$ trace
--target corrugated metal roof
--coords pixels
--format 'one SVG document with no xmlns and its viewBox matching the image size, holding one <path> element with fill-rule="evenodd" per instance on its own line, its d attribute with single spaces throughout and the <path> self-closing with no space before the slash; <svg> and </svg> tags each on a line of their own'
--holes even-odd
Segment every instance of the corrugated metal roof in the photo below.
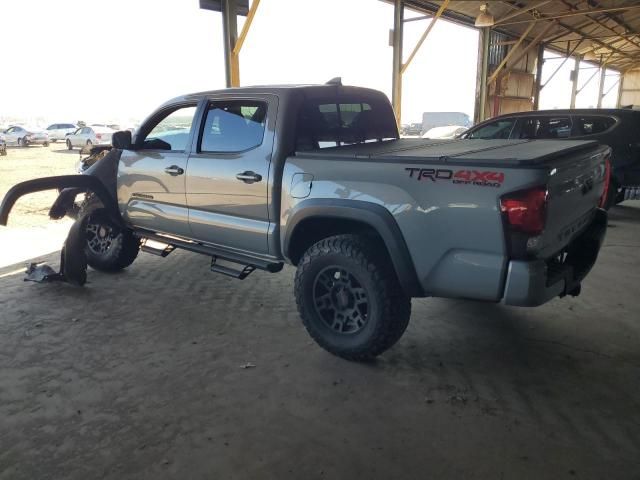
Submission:
<svg viewBox="0 0 640 480">
<path fill-rule="evenodd" d="M 543 1 L 539 0 L 505 1 L 473 1 L 451 0 L 443 17 L 458 23 L 473 25 L 480 11 L 480 6 L 487 2 L 490 14 L 495 18 L 494 30 L 518 38 L 535 22 L 526 39 L 532 40 L 542 33 L 542 41 L 548 49 L 566 54 L 573 51 L 577 55 L 583 55 L 585 60 L 597 63 L 606 63 L 607 67 L 623 71 L 635 67 L 640 67 L 640 3 L 636 0 L 565 0 Z M 405 0 L 405 7 L 425 13 L 435 13 L 443 1 Z"/>
</svg>

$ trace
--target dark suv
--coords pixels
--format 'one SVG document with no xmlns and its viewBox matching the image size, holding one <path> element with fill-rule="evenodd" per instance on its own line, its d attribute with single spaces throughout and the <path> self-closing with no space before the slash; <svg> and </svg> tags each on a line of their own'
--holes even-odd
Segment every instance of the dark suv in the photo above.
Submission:
<svg viewBox="0 0 640 480">
<path fill-rule="evenodd" d="M 612 148 L 612 186 L 608 206 L 618 203 L 628 198 L 635 198 L 640 184 L 640 111 L 628 109 L 576 109 L 572 110 L 551 110 L 508 114 L 492 118 L 473 127 L 459 138 L 480 139 L 574 139 L 596 140 Z"/>
</svg>

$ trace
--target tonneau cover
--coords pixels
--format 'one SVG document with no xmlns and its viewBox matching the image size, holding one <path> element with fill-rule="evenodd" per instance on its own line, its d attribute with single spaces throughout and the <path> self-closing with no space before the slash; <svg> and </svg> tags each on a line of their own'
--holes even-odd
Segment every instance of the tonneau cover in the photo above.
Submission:
<svg viewBox="0 0 640 480">
<path fill-rule="evenodd" d="M 355 160 L 372 160 L 398 162 L 425 161 L 432 163 L 444 163 L 448 164 L 467 163 L 496 164 L 518 166 L 539 165 L 559 157 L 594 147 L 598 144 L 594 141 L 564 140 L 483 140 L 475 139 L 437 140 L 404 138 L 395 140 L 350 145 L 299 152 L 296 155 L 329 159 L 336 158 L 347 158 Z"/>
</svg>

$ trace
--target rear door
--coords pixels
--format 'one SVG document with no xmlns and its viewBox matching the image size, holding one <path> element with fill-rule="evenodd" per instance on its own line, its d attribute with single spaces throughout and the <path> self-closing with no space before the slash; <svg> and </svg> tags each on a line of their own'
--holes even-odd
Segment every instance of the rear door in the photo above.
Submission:
<svg viewBox="0 0 640 480">
<path fill-rule="evenodd" d="M 124 150 L 119 165 L 118 199 L 125 216 L 135 227 L 187 237 L 191 237 L 189 226 L 185 190 L 185 175 L 190 143 L 193 133 L 193 126 L 197 102 L 174 105 L 159 113 L 143 126 L 135 143 L 135 150 Z"/>
<path fill-rule="evenodd" d="M 89 137 L 91 130 L 89 127 L 83 127 L 78 131 L 72 140 L 72 143 L 74 146 L 81 147 L 85 146 L 86 142 L 89 138 Z"/>
<path fill-rule="evenodd" d="M 186 185 L 190 227 L 195 239 L 208 243 L 255 253 L 268 254 L 269 217 L 268 212 L 268 184 L 277 106 L 277 97 L 226 97 L 222 98 L 210 97 L 202 114 L 202 124 L 196 136 L 188 163 Z"/>
<path fill-rule="evenodd" d="M 84 128 L 77 128 L 73 133 L 69 135 L 68 139 L 70 142 L 72 146 L 77 146 L 78 139 L 83 129 Z"/>
</svg>

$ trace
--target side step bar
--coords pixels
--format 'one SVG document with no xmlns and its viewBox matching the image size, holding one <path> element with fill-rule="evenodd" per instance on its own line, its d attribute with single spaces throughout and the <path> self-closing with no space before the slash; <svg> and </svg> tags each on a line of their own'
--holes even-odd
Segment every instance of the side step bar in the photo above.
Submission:
<svg viewBox="0 0 640 480">
<path fill-rule="evenodd" d="M 244 280 L 248 276 L 254 271 L 256 267 L 251 265 L 240 265 L 243 268 L 236 268 L 236 265 L 239 265 L 234 262 L 230 262 L 215 256 L 213 256 L 211 262 L 211 271 L 232 277 L 240 280 Z"/>
<path fill-rule="evenodd" d="M 182 249 L 210 256 L 212 257 L 211 270 L 215 272 L 220 273 L 240 279 L 244 279 L 257 268 L 272 273 L 280 272 L 284 266 L 283 262 L 275 262 L 260 258 L 248 256 L 235 252 L 225 250 L 211 246 L 185 240 L 174 237 L 163 236 L 146 230 L 136 230 L 134 234 L 143 240 L 142 250 L 154 254 L 164 257 L 168 255 L 176 248 Z M 163 249 L 147 245 L 147 239 L 167 246 Z M 234 268 L 237 264 L 240 268 Z M 233 265 L 226 265 L 229 263 Z"/>
</svg>

